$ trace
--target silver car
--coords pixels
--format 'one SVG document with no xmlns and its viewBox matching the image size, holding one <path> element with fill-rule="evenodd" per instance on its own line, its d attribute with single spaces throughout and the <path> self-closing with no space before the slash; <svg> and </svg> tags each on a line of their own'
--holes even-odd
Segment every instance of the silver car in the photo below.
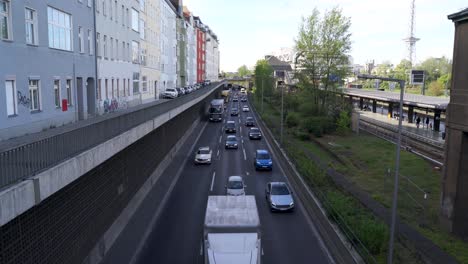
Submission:
<svg viewBox="0 0 468 264">
<path fill-rule="evenodd" d="M 265 192 L 266 199 L 272 211 L 284 211 L 293 210 L 295 205 L 293 198 L 292 193 L 285 182 L 268 182 Z"/>
<path fill-rule="evenodd" d="M 212 150 L 208 147 L 200 147 L 196 153 L 195 154 L 195 158 L 194 160 L 195 164 L 211 164 Z"/>
<path fill-rule="evenodd" d="M 225 186 L 227 195 L 239 196 L 240 195 L 245 195 L 245 189 L 247 186 L 245 185 L 243 180 L 241 176 L 230 176 L 228 179 L 228 181 L 226 187 Z"/>
</svg>

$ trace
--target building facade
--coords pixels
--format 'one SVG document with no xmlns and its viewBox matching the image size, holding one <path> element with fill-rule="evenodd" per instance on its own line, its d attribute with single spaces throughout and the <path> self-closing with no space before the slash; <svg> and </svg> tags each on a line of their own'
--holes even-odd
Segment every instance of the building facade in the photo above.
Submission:
<svg viewBox="0 0 468 264">
<path fill-rule="evenodd" d="M 95 78 L 96 74 L 94 46 L 94 15 L 93 0 L 75 1 L 43 0 L 28 1 L 18 0 L 0 0 L 0 7 L 0 140 L 6 139 L 40 131 L 88 118 L 88 116 L 95 114 Z"/>
<path fill-rule="evenodd" d="M 197 48 L 196 33 L 194 25 L 194 21 L 193 16 L 188 9 L 184 6 L 184 14 L 186 26 L 186 67 L 187 85 L 194 85 L 197 81 Z"/>
<path fill-rule="evenodd" d="M 140 83 L 140 91 L 143 104 L 144 103 L 159 99 L 159 90 L 161 74 L 160 69 L 161 64 L 160 61 L 160 36 L 161 24 L 158 18 L 161 17 L 161 6 L 159 0 L 140 0 L 140 21 L 139 25 L 140 29 L 140 41 L 141 45 L 140 54 L 140 70 L 141 74 Z"/>
<path fill-rule="evenodd" d="M 206 69 L 205 71 L 206 64 L 205 59 L 206 53 L 205 55 L 206 46 L 205 48 L 206 34 L 206 30 L 205 26 L 202 22 L 199 17 L 194 17 L 195 23 L 196 32 L 197 50 L 197 82 L 201 82 L 205 80 L 206 78 Z"/>
<path fill-rule="evenodd" d="M 205 59 L 206 79 L 213 81 L 217 80 L 218 79 L 219 69 L 219 57 L 218 42 L 217 37 L 212 30 L 207 27 L 205 45 L 205 55 L 206 55 Z"/>
<path fill-rule="evenodd" d="M 161 66 L 160 93 L 164 92 L 168 88 L 176 88 L 177 74 L 176 70 L 177 64 L 177 57 L 176 53 L 177 47 L 176 20 L 176 14 L 177 12 L 174 6 L 169 1 L 165 0 L 160 0 L 161 8 L 161 37 L 160 41 L 161 51 Z"/>
<path fill-rule="evenodd" d="M 137 1 L 131 0 L 96 0 L 96 45 L 97 67 L 98 76 L 96 97 L 98 110 L 100 114 L 114 111 L 119 108 L 127 108 L 141 103 L 140 88 L 139 82 L 140 76 L 140 62 L 138 54 L 140 49 L 139 24 L 140 7 Z"/>
</svg>

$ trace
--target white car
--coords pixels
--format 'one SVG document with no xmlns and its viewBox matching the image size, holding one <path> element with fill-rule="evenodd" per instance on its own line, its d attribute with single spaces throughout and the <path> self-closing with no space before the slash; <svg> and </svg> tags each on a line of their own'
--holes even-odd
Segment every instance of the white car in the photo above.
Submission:
<svg viewBox="0 0 468 264">
<path fill-rule="evenodd" d="M 195 158 L 194 160 L 195 164 L 211 164 L 212 150 L 208 147 L 200 147 L 196 153 L 195 154 Z"/>
<path fill-rule="evenodd" d="M 230 176 L 227 183 L 226 188 L 227 195 L 239 196 L 240 195 L 245 195 L 245 189 L 247 186 L 245 185 L 243 180 L 241 176 Z"/>
<path fill-rule="evenodd" d="M 249 112 L 250 110 L 248 106 L 246 105 L 244 105 L 242 109 L 243 112 Z"/>
<path fill-rule="evenodd" d="M 178 97 L 178 93 L 176 89 L 171 88 L 167 88 L 164 93 L 164 97 L 167 98 L 171 98 L 173 99 Z"/>
</svg>

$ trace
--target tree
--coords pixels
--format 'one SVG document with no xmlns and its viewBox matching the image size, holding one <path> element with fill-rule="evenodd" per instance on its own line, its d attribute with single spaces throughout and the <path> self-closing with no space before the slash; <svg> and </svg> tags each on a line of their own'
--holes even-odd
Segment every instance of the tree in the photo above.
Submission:
<svg viewBox="0 0 468 264">
<path fill-rule="evenodd" d="M 272 95 L 273 91 L 273 68 L 268 63 L 266 60 L 258 60 L 256 64 L 254 72 L 255 78 L 255 85 L 256 87 L 255 92 L 255 96 L 258 98 L 262 97 L 262 92 L 264 96 L 268 96 Z"/>
<path fill-rule="evenodd" d="M 408 60 L 404 59 L 395 67 L 394 72 L 394 77 L 401 80 L 405 80 L 408 85 L 409 82 L 409 76 L 411 68 L 411 62 Z"/>
<path fill-rule="evenodd" d="M 433 96 L 442 96 L 444 93 L 444 89 L 443 84 L 437 81 L 434 81 L 429 84 L 428 93 L 428 95 Z"/>
<path fill-rule="evenodd" d="M 312 108 L 318 113 L 326 114 L 329 108 L 326 104 L 329 96 L 328 91 L 339 84 L 350 72 L 348 52 L 349 53 L 351 49 L 350 18 L 343 16 L 340 8 L 336 7 L 331 10 L 324 13 L 322 17 L 316 7 L 310 16 L 303 18 L 296 41 L 296 48 L 299 67 L 302 69 L 296 77 L 299 81 L 299 86 L 304 92 L 304 98 L 307 97 L 308 103 L 316 104 Z"/>
<path fill-rule="evenodd" d="M 416 69 L 423 70 L 425 71 L 425 80 L 429 83 L 435 81 L 443 75 L 451 73 L 452 61 L 445 57 L 440 58 L 436 58 L 430 57 L 424 61 L 420 64 L 416 66 Z"/>
<path fill-rule="evenodd" d="M 246 65 L 243 65 L 239 67 L 237 71 L 239 77 L 243 77 L 246 76 L 251 75 L 250 69 L 249 71 Z"/>
<path fill-rule="evenodd" d="M 312 89 L 318 89 L 320 84 L 326 92 L 332 83 L 336 83 L 349 74 L 349 58 L 348 54 L 351 49 L 351 33 L 349 32 L 351 24 L 350 18 L 343 16 L 340 8 L 336 7 L 331 10 L 326 12 L 321 19 L 320 12 L 315 8 L 310 16 L 303 19 L 296 42 L 296 50 L 300 56 L 298 63 L 303 70 L 301 72 L 308 80 L 312 85 Z"/>
</svg>

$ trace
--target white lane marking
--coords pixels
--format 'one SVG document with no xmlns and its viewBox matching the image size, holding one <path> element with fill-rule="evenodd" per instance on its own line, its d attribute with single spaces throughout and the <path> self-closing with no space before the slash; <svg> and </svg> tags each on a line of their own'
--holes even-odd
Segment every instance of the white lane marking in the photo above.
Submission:
<svg viewBox="0 0 468 264">
<path fill-rule="evenodd" d="M 248 170 L 246 173 L 247 177 L 249 174 Z"/>
<path fill-rule="evenodd" d="M 241 119 L 239 117 L 239 123 L 241 123 Z"/>
<path fill-rule="evenodd" d="M 240 129 L 240 133 L 242 133 L 242 126 L 240 126 L 239 129 Z"/>
<path fill-rule="evenodd" d="M 223 135 L 220 135 L 219 140 L 219 144 L 221 144 L 222 136 Z"/>
<path fill-rule="evenodd" d="M 243 149 L 244 160 L 247 160 L 245 149 Z"/>
<path fill-rule="evenodd" d="M 261 251 L 262 257 L 264 255 L 264 251 L 262 247 L 262 253 Z"/>
<path fill-rule="evenodd" d="M 210 189 L 211 193 L 213 191 L 214 183 L 216 173 L 214 170 L 212 177 L 212 179 Z"/>
<path fill-rule="evenodd" d="M 244 144 L 244 140 L 243 139 L 241 140 L 242 144 Z"/>
<path fill-rule="evenodd" d="M 220 151 L 218 147 L 217 153 L 217 157 L 219 157 Z"/>
<path fill-rule="evenodd" d="M 204 255 L 203 254 L 203 241 L 201 241 L 200 246 L 200 256 Z"/>
</svg>

